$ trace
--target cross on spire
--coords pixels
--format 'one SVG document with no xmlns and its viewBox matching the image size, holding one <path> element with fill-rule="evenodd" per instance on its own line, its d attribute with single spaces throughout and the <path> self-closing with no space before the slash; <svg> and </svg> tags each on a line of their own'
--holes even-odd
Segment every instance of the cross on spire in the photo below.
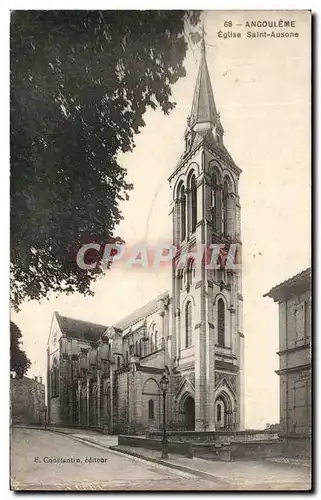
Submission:
<svg viewBox="0 0 321 500">
<path fill-rule="evenodd" d="M 206 60 L 205 41 L 205 34 L 204 23 L 203 21 L 201 36 L 201 57 L 198 75 L 195 88 L 190 119 L 190 126 L 193 127 L 194 125 L 204 123 L 209 124 L 213 127 L 217 122 L 217 117 L 218 119 L 213 93 L 211 82 Z"/>
<path fill-rule="evenodd" d="M 202 27 L 201 44 L 201 49 L 202 55 L 205 55 L 206 50 L 205 39 L 205 33 L 206 35 L 204 27 L 204 22 L 203 20 Z"/>
</svg>

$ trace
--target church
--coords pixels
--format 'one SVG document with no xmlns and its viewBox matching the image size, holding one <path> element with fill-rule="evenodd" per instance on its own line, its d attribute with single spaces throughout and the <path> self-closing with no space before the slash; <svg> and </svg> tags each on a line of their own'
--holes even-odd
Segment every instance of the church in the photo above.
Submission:
<svg viewBox="0 0 321 500">
<path fill-rule="evenodd" d="M 170 292 L 165 292 L 128 316 L 109 326 L 95 324 L 65 317 L 56 312 L 52 319 L 47 348 L 48 419 L 51 424 L 77 425 L 100 428 L 109 433 L 137 433 L 161 429 L 163 421 L 162 391 L 160 381 L 164 372 L 168 380 L 166 399 L 166 420 L 168 429 L 198 431 L 239 430 L 244 428 L 244 338 L 242 320 L 243 301 L 241 278 L 241 251 L 237 255 L 239 264 L 236 269 L 221 265 L 214 269 L 208 267 L 203 259 L 197 265 L 193 254 L 199 242 L 207 249 L 214 245 L 221 245 L 223 250 L 234 244 L 241 249 L 239 182 L 241 171 L 228 152 L 223 142 L 224 130 L 216 106 L 206 59 L 205 43 L 203 39 L 200 64 L 193 99 L 182 146 L 183 153 L 169 178 L 171 193 L 170 215 L 173 226 L 173 245 L 180 249 L 171 262 L 172 288 Z M 183 267 L 177 265 L 180 252 L 188 252 L 188 259 Z"/>
</svg>

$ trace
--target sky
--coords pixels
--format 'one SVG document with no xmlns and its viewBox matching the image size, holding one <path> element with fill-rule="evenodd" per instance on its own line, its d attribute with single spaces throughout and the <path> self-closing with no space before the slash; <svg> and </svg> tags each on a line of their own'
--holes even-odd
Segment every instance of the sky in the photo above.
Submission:
<svg viewBox="0 0 321 500">
<path fill-rule="evenodd" d="M 296 274 L 310 265 L 310 172 L 311 168 L 310 129 L 310 14 L 301 12 L 207 11 L 204 16 L 207 50 L 207 60 L 216 103 L 225 132 L 224 143 L 235 162 L 242 170 L 239 187 L 242 211 L 243 277 L 245 355 L 245 423 L 247 428 L 262 428 L 279 420 L 279 397 L 278 376 L 274 373 L 278 366 L 278 307 L 271 299 L 262 297 L 273 286 Z M 119 159 L 128 172 L 127 180 L 135 185 L 129 200 L 122 205 L 124 219 L 114 233 L 123 237 L 129 247 L 137 243 L 171 242 L 172 222 L 169 216 L 170 191 L 167 179 L 175 167 L 184 147 L 183 135 L 191 106 L 200 57 L 199 47 L 190 45 L 185 62 L 187 76 L 179 80 L 173 87 L 173 96 L 178 105 L 167 117 L 159 110 L 147 112 L 144 118 L 146 125 L 136 139 L 136 147 L 132 153 L 120 155 Z M 171 272 L 166 266 L 159 270 L 141 271 L 116 267 L 93 286 L 95 296 L 90 298 L 79 295 L 51 297 L 40 302 L 33 301 L 22 304 L 19 314 L 12 311 L 12 318 L 22 330 L 25 349 L 33 364 L 27 376 L 44 376 L 46 369 L 46 347 L 53 311 L 67 316 L 108 325 L 112 324 L 164 291 L 171 288 Z M 293 19 L 298 38 L 247 38 L 244 23 L 248 20 L 274 20 Z M 233 32 L 241 32 L 241 38 L 220 38 L 218 33 L 232 29 L 223 27 L 230 20 Z M 273 28 L 265 28 L 269 34 Z"/>
</svg>

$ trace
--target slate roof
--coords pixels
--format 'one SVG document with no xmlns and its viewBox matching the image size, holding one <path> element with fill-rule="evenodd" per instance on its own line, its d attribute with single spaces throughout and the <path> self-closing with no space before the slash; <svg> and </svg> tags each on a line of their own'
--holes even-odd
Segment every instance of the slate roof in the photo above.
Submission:
<svg viewBox="0 0 321 500">
<path fill-rule="evenodd" d="M 108 327 L 103 325 L 93 323 L 71 318 L 59 315 L 59 313 L 56 313 L 57 320 L 60 327 L 62 333 L 68 337 L 77 338 L 89 341 L 95 341 L 99 340 Z"/>
<path fill-rule="evenodd" d="M 307 289 L 311 286 L 311 268 L 308 268 L 288 279 L 273 287 L 270 291 L 263 295 L 263 297 L 269 297 L 274 299 L 274 301 L 282 301 L 283 298 L 294 293 L 299 287 Z"/>
<path fill-rule="evenodd" d="M 126 329 L 126 328 L 142 319 L 146 316 L 150 314 L 157 309 L 159 301 L 169 296 L 169 292 L 167 291 L 161 294 L 157 297 L 140 308 L 132 312 L 132 313 L 113 325 L 114 328 L 118 328 L 122 330 Z"/>
<path fill-rule="evenodd" d="M 217 114 L 211 82 L 206 59 L 205 52 L 205 48 L 202 44 L 202 52 L 200 65 L 194 93 L 191 113 L 190 118 L 190 123 L 191 127 L 198 123 L 207 123 L 209 122 L 215 124 L 217 120 Z"/>
</svg>

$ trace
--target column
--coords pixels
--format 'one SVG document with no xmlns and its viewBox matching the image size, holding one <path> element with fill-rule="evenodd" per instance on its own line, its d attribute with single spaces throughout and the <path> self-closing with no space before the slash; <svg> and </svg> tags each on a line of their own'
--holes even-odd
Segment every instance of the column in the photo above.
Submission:
<svg viewBox="0 0 321 500">
<path fill-rule="evenodd" d="M 235 238 L 240 241 L 241 239 L 241 208 L 240 204 L 239 197 L 237 194 L 235 197 Z"/>
<path fill-rule="evenodd" d="M 177 199 L 175 200 L 174 213 L 173 223 L 174 235 L 174 245 L 179 246 L 181 239 L 181 204 L 181 200 Z"/>
<path fill-rule="evenodd" d="M 98 370 L 97 377 L 97 425 L 100 426 L 101 426 L 101 380 L 99 371 Z"/>
<path fill-rule="evenodd" d="M 180 318 L 180 312 L 179 308 L 176 308 L 175 316 L 176 330 L 176 357 L 178 361 L 180 357 L 181 345 L 181 337 Z"/>
<path fill-rule="evenodd" d="M 138 430 L 141 428 L 142 416 L 142 410 L 143 412 L 142 403 L 142 374 L 140 371 L 136 371 L 135 376 L 134 374 L 135 380 L 134 379 L 135 401 L 135 423 Z"/>
<path fill-rule="evenodd" d="M 78 379 L 78 423 L 80 426 L 81 422 L 81 381 L 82 380 Z"/>
<path fill-rule="evenodd" d="M 111 434 L 113 433 L 114 425 L 114 412 L 113 397 L 114 387 L 113 372 L 111 363 L 109 363 L 109 374 L 110 386 L 109 395 L 110 401 L 109 399 L 110 417 L 110 426 L 109 433 Z"/>
<path fill-rule="evenodd" d="M 161 319 L 161 338 L 157 340 L 160 344 L 160 346 L 163 345 L 164 347 L 164 365 L 168 364 L 167 363 L 167 351 L 166 338 L 165 329 L 164 316 L 164 312 L 162 309 L 159 313 L 159 315 Z"/>
<path fill-rule="evenodd" d="M 236 202 L 235 195 L 234 193 L 230 193 L 228 197 L 228 199 L 227 204 L 228 202 L 227 211 L 227 232 L 228 236 L 232 238 L 233 241 L 235 238 L 235 229 L 236 207 Z"/>
<path fill-rule="evenodd" d="M 88 427 L 90 426 L 90 414 L 89 410 L 90 400 L 90 379 L 91 378 L 87 377 L 87 395 L 86 393 L 87 399 L 87 409 L 86 407 L 87 413 L 87 417 L 86 419 Z"/>
<path fill-rule="evenodd" d="M 187 188 L 186 189 L 185 193 L 186 199 L 186 235 L 188 239 L 190 235 L 191 233 L 191 226 L 192 212 L 191 193 L 191 189 Z"/>
<path fill-rule="evenodd" d="M 209 349 L 207 344 L 209 336 L 208 333 L 207 308 L 206 302 L 205 277 L 205 272 L 203 265 L 201 273 L 202 274 L 201 283 L 194 295 L 196 303 L 195 309 L 195 320 L 193 321 L 195 333 L 195 417 L 195 431 L 203 431 L 207 420 L 207 405 L 208 401 L 207 374 L 207 357 L 209 353 Z M 200 282 L 199 274 L 196 270 L 197 279 L 196 277 L 196 282 Z"/>
<path fill-rule="evenodd" d="M 214 324 L 211 323 L 212 315 L 210 310 L 213 306 L 213 297 L 207 284 L 206 286 L 207 292 L 205 298 L 205 317 L 207 318 L 206 325 L 206 339 L 207 337 L 206 346 L 207 346 L 206 353 L 206 374 L 207 398 L 206 405 L 207 409 L 205 423 L 207 431 L 215 431 L 215 335 Z"/>
</svg>

